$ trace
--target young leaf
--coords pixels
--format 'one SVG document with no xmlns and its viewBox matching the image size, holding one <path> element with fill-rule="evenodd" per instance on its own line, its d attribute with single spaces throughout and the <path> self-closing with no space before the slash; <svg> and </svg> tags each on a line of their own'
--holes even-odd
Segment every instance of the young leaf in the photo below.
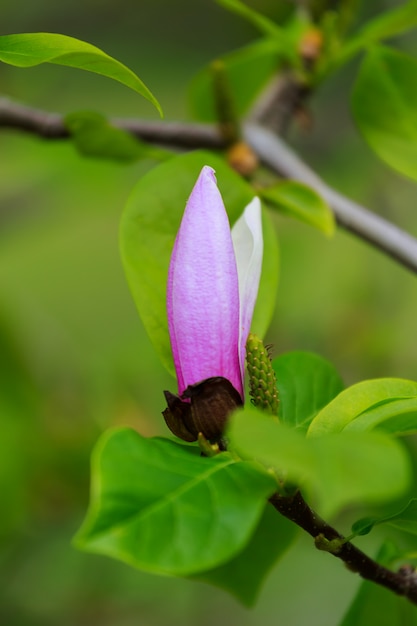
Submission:
<svg viewBox="0 0 417 626">
<path fill-rule="evenodd" d="M 383 378 L 373 380 L 363 381 L 348 388 L 343 391 L 320 411 L 312 421 L 308 430 L 308 435 L 313 437 L 320 435 L 339 432 L 349 426 L 350 431 L 354 429 L 352 422 L 358 418 L 362 418 L 366 422 L 366 417 L 361 415 L 365 412 L 386 404 L 387 406 L 395 401 L 417 398 L 417 383 L 409 380 L 390 378 Z"/>
<path fill-rule="evenodd" d="M 387 38 L 393 37 L 409 30 L 417 26 L 417 0 L 410 0 L 400 6 L 381 13 L 365 24 L 361 31 L 359 36 L 363 42 L 369 44 Z"/>
<path fill-rule="evenodd" d="M 262 14 L 251 8 L 239 0 L 216 0 L 217 3 L 231 12 L 242 17 L 248 21 L 261 31 L 265 35 L 275 37 L 285 41 L 286 38 L 286 34 L 285 30 L 281 28 L 274 22 Z"/>
<path fill-rule="evenodd" d="M 122 258 L 128 282 L 142 321 L 163 363 L 170 372 L 174 373 L 168 332 L 166 306 L 166 286 L 169 262 L 175 238 L 188 197 L 203 166 L 210 165 L 215 169 L 218 183 L 231 224 L 235 222 L 245 207 L 255 195 L 251 187 L 219 158 L 208 152 L 199 151 L 175 157 L 153 169 L 139 180 L 127 204 L 122 218 L 120 237 Z M 271 318 L 275 301 L 278 277 L 277 266 L 278 255 L 276 238 L 266 212 L 263 216 L 264 232 L 264 262 L 258 300 L 251 326 L 260 337 L 264 334 Z"/>
<path fill-rule="evenodd" d="M 417 499 L 412 499 L 403 510 L 389 518 L 382 520 L 388 522 L 392 526 L 400 530 L 408 532 L 414 535 L 417 535 Z"/>
<path fill-rule="evenodd" d="M 84 550 L 107 555 L 145 571 L 166 575 L 188 575 L 215 567 L 231 559 L 246 546 L 261 517 L 267 497 L 274 492 L 275 480 L 250 462 L 236 462 L 227 452 L 211 458 L 201 457 L 196 449 L 178 444 L 168 440 L 143 438 L 134 430 L 123 428 L 105 433 L 97 445 L 92 457 L 92 482 L 90 507 L 85 520 L 75 539 L 76 546 Z"/>
<path fill-rule="evenodd" d="M 414 606 L 405 599 L 393 594 L 390 590 L 365 580 L 360 586 L 359 590 L 352 604 L 339 626 L 369 626 L 373 624 L 380 626 L 417 626 L 417 613 Z M 390 567 L 395 560 L 401 556 L 396 547 L 390 542 L 386 542 L 382 547 L 376 558 L 377 562 L 386 567 Z"/>
<path fill-rule="evenodd" d="M 394 169 L 417 181 L 417 109 L 415 105 L 417 98 L 417 61 L 407 55 L 382 46 L 378 46 L 369 51 L 362 63 L 352 95 L 352 111 L 359 129 L 370 146 L 382 160 Z"/>
<path fill-rule="evenodd" d="M 365 517 L 367 518 L 362 518 L 354 523 L 351 528 L 352 534 L 355 536 L 363 536 L 369 534 L 375 525 L 379 523 L 378 518 L 369 517 Z"/>
<path fill-rule="evenodd" d="M 233 97 L 237 116 L 244 114 L 259 92 L 265 85 L 270 77 L 277 71 L 284 54 L 284 46 L 280 40 L 270 39 L 262 39 L 221 57 Z M 192 114 L 197 119 L 208 122 L 216 122 L 219 117 L 215 106 L 213 90 L 213 67 L 208 66 L 198 73 L 191 82 L 189 95 Z"/>
<path fill-rule="evenodd" d="M 65 117 L 65 124 L 78 151 L 84 156 L 109 159 L 126 163 L 133 162 L 141 158 L 161 158 L 163 150 L 157 150 L 141 141 L 122 129 L 110 125 L 105 117 L 99 113 L 87 111 L 73 112 Z"/>
<path fill-rule="evenodd" d="M 319 509 L 325 516 L 333 515 L 346 506 L 359 503 L 383 503 L 401 495 L 408 486 L 410 478 L 410 470 L 409 461 L 404 448 L 395 440 L 379 433 L 342 433 L 306 439 L 302 434 L 278 423 L 269 416 L 253 409 L 243 409 L 232 416 L 228 432 L 230 448 L 243 458 L 255 458 L 268 468 L 274 468 L 282 478 L 298 485 L 317 501 Z"/>
<path fill-rule="evenodd" d="M 46 33 L 26 33 L 0 36 L 0 61 L 19 67 L 30 67 L 45 63 L 52 63 L 82 69 L 111 78 L 134 90 L 151 102 L 162 116 L 162 110 L 160 104 L 149 90 L 133 71 L 98 48 L 90 44 L 65 35 Z"/>
<path fill-rule="evenodd" d="M 272 362 L 276 376 L 280 402 L 279 411 L 280 419 L 283 424 L 306 431 L 311 421 L 319 410 L 327 404 L 339 393 L 343 390 L 343 382 L 333 365 L 318 355 L 312 353 L 295 351 L 276 357 Z"/>
<path fill-rule="evenodd" d="M 375 525 L 378 525 L 384 523 L 388 523 L 392 526 L 400 530 L 408 532 L 414 535 L 417 535 L 417 499 L 411 499 L 405 507 L 398 512 L 379 518 L 364 518 L 359 520 L 352 525 L 352 532 L 356 535 L 365 535 L 369 533 Z"/>
<path fill-rule="evenodd" d="M 329 67 L 333 70 L 342 65 L 348 61 L 361 50 L 388 38 L 394 37 L 414 28 L 417 26 L 417 0 L 410 0 L 399 6 L 384 12 L 379 13 L 369 21 L 334 54 L 332 59 L 329 59 Z"/>
<path fill-rule="evenodd" d="M 316 228 L 329 236 L 333 235 L 335 227 L 335 222 L 333 213 L 328 205 L 317 192 L 306 185 L 295 181 L 285 181 L 280 183 L 262 191 L 260 195 L 271 207 L 277 209 L 286 215 L 293 217 Z"/>
<path fill-rule="evenodd" d="M 230 592 L 243 604 L 248 607 L 252 607 L 255 603 L 267 573 L 285 553 L 295 539 L 298 531 L 298 527 L 276 512 L 272 506 L 268 504 L 258 525 L 248 544 L 241 553 L 227 563 L 211 570 L 196 575 L 192 578 L 212 584 Z"/>
</svg>

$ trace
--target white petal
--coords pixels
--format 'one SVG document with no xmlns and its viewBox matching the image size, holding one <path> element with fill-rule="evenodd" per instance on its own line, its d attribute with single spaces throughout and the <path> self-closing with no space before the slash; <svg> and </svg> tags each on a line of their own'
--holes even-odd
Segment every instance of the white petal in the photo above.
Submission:
<svg viewBox="0 0 417 626">
<path fill-rule="evenodd" d="M 237 265 L 239 288 L 240 310 L 239 356 L 242 375 L 244 371 L 246 341 L 249 333 L 259 286 L 262 266 L 263 250 L 263 243 L 261 209 L 259 198 L 255 197 L 245 209 L 242 215 L 232 227 L 232 237 Z"/>
</svg>

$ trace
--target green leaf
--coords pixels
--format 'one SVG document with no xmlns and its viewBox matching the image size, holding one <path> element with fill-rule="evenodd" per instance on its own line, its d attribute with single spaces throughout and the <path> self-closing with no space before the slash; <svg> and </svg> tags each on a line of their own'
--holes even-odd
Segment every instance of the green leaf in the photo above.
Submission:
<svg viewBox="0 0 417 626">
<path fill-rule="evenodd" d="M 319 510 L 326 516 L 335 514 L 346 506 L 361 503 L 385 503 L 401 495 L 408 486 L 410 478 L 410 464 L 404 449 L 398 441 L 379 433 L 342 433 L 307 439 L 301 434 L 278 423 L 269 416 L 253 409 L 245 409 L 232 416 L 228 433 L 230 441 L 230 448 L 243 458 L 255 458 L 269 468 L 274 468 L 280 476 L 306 490 L 309 496 L 317 501 Z"/>
<path fill-rule="evenodd" d="M 244 18 L 257 28 L 265 35 L 275 37 L 286 41 L 286 32 L 275 23 L 264 15 L 249 7 L 239 0 L 216 0 L 217 4 L 218 4 L 231 12 Z"/>
<path fill-rule="evenodd" d="M 282 423 L 305 431 L 317 412 L 335 397 L 343 388 L 343 382 L 333 365 L 320 356 L 312 353 L 295 351 L 274 358 L 272 362 L 276 376 L 280 402 L 279 413 Z"/>
<path fill-rule="evenodd" d="M 359 520 L 352 525 L 352 532 L 356 535 L 365 535 L 369 533 L 375 525 L 379 525 L 383 523 L 388 523 L 392 526 L 398 529 L 412 534 L 417 536 L 417 499 L 411 499 L 406 506 L 399 511 L 379 518 L 364 518 Z"/>
<path fill-rule="evenodd" d="M 109 159 L 127 163 L 143 158 L 161 158 L 162 152 L 146 144 L 127 132 L 111 125 L 103 115 L 95 112 L 82 111 L 71 113 L 65 117 L 65 124 L 78 151 L 84 156 Z"/>
<path fill-rule="evenodd" d="M 252 463 L 236 462 L 227 452 L 211 458 L 201 457 L 198 449 L 178 444 L 168 440 L 143 438 L 134 430 L 123 428 L 104 433 L 93 454 L 91 500 L 87 516 L 75 539 L 78 548 L 110 556 L 145 571 L 166 575 L 188 575 L 214 567 L 231 559 L 246 546 L 260 519 L 267 499 L 274 491 L 275 481 Z"/>
<path fill-rule="evenodd" d="M 212 584 L 230 592 L 247 607 L 252 607 L 255 603 L 265 578 L 269 571 L 285 553 L 294 540 L 298 532 L 297 526 L 278 514 L 269 503 L 265 509 L 262 517 L 248 545 L 233 559 L 227 563 L 212 570 L 198 574 L 193 578 Z"/>
<path fill-rule="evenodd" d="M 149 90 L 134 72 L 93 45 L 65 35 L 46 33 L 25 33 L 0 36 L 0 61 L 19 67 L 30 67 L 45 63 L 50 63 L 72 67 L 85 70 L 111 78 L 125 85 L 140 94 L 152 103 L 162 117 L 162 110 L 160 104 Z"/>
<path fill-rule="evenodd" d="M 394 169 L 417 181 L 417 108 L 414 104 L 417 100 L 417 61 L 407 55 L 379 45 L 371 50 L 363 60 L 352 95 L 352 111 L 359 129 L 369 145 L 381 159 Z"/>
<path fill-rule="evenodd" d="M 142 321 L 160 358 L 167 369 L 174 374 L 168 331 L 166 308 L 166 285 L 171 252 L 187 200 L 203 166 L 210 165 L 215 169 L 218 183 L 231 223 L 235 222 L 255 194 L 251 187 L 219 158 L 209 152 L 199 151 L 175 157 L 153 169 L 139 180 L 127 204 L 122 218 L 120 238 L 123 263 L 130 288 Z M 265 212 L 263 216 L 264 236 L 264 262 L 258 299 L 252 324 L 253 331 L 260 336 L 264 334 L 271 319 L 275 302 L 278 276 L 277 265 L 278 254 L 276 236 Z"/>
<path fill-rule="evenodd" d="M 271 207 L 277 209 L 287 215 L 295 218 L 316 228 L 329 236 L 334 235 L 335 225 L 334 214 L 328 205 L 319 194 L 308 186 L 295 181 L 283 181 L 276 185 L 262 191 L 260 195 Z"/>
<path fill-rule="evenodd" d="M 378 522 L 378 518 L 370 517 L 366 517 L 356 521 L 352 526 L 351 531 L 354 536 L 363 536 L 369 534 L 373 528 Z"/>
<path fill-rule="evenodd" d="M 407 600 L 398 596 L 387 589 L 368 581 L 364 581 L 361 585 L 357 594 L 352 604 L 339 626 L 369 626 L 374 624 L 380 626 L 417 626 L 417 613 L 415 607 Z M 398 558 L 399 553 L 395 546 L 390 542 L 386 542 L 379 552 L 376 559 L 378 563 L 386 567 L 390 567 L 393 561 Z"/>
<path fill-rule="evenodd" d="M 393 435 L 399 436 L 417 433 L 417 397 L 404 399 L 391 399 L 384 403 L 371 408 L 360 415 L 353 421 L 346 425 L 345 430 L 355 432 L 363 432 L 372 430 L 376 428 Z"/>
<path fill-rule="evenodd" d="M 412 499 L 403 510 L 396 514 L 381 521 L 386 521 L 392 526 L 400 530 L 405 531 L 414 535 L 417 535 L 417 499 Z"/>
<path fill-rule="evenodd" d="M 281 40 L 263 39 L 221 57 L 233 97 L 233 101 L 238 117 L 245 112 L 272 75 L 278 71 L 280 63 L 283 57 L 283 46 Z M 214 100 L 213 83 L 213 68 L 209 66 L 198 73 L 190 84 L 190 102 L 193 116 L 201 121 L 216 122 L 218 117 Z"/>
<path fill-rule="evenodd" d="M 313 437 L 320 435 L 339 432 L 345 429 L 354 430 L 353 421 L 360 418 L 365 427 L 357 430 L 366 430 L 366 421 L 365 412 L 401 400 L 417 398 L 417 383 L 409 380 L 390 378 L 383 378 L 373 380 L 363 381 L 344 390 L 318 413 L 312 421 L 308 430 L 308 435 Z M 395 403 L 393 407 L 395 413 Z"/>
<path fill-rule="evenodd" d="M 396 36 L 416 27 L 417 25 L 417 0 L 410 0 L 401 6 L 379 14 L 365 25 L 360 32 L 360 37 L 363 42 L 369 43 Z"/>
<path fill-rule="evenodd" d="M 384 39 L 394 37 L 416 27 L 417 25 L 417 0 L 409 0 L 409 1 L 394 9 L 377 14 L 374 18 L 369 21 L 335 53 L 329 61 L 329 67 L 334 70 L 348 61 L 363 49 Z"/>
</svg>

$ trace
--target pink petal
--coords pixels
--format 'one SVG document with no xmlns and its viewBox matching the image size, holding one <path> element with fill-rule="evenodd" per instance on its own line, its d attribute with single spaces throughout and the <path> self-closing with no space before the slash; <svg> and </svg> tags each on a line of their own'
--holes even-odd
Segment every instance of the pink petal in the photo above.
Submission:
<svg viewBox="0 0 417 626">
<path fill-rule="evenodd" d="M 188 201 L 174 246 L 169 269 L 167 295 L 168 324 L 180 396 L 188 386 L 214 376 L 222 376 L 229 380 L 243 398 L 243 386 L 239 358 L 239 293 L 236 263 L 228 219 L 212 168 L 205 166 L 202 170 Z"/>
<path fill-rule="evenodd" d="M 246 351 L 246 342 L 250 329 L 260 281 L 263 253 L 263 242 L 260 198 L 255 197 L 245 209 L 242 215 L 233 226 L 232 236 L 237 265 L 239 286 L 240 310 L 240 318 L 239 357 L 242 377 L 243 379 Z"/>
</svg>

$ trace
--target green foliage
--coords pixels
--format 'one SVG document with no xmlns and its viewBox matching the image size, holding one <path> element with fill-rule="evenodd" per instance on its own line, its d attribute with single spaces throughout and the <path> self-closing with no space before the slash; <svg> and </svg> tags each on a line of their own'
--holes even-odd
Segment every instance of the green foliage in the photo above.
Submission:
<svg viewBox="0 0 417 626">
<path fill-rule="evenodd" d="M 371 624 L 378 624 L 378 626 L 417 626 L 417 610 L 406 600 L 396 595 L 384 588 L 365 581 L 361 585 L 357 594 L 353 602 L 339 626 L 368 626 Z M 397 559 L 399 555 L 398 551 L 394 545 L 390 542 L 386 542 L 380 550 L 376 558 L 377 562 L 386 567 L 392 566 L 393 561 Z"/>
<path fill-rule="evenodd" d="M 277 24 L 262 14 L 251 8 L 239 0 L 216 0 L 217 3 L 231 12 L 242 17 L 248 21 L 261 31 L 265 35 L 280 38 L 286 42 L 286 31 L 278 26 Z"/>
<path fill-rule="evenodd" d="M 90 111 L 82 111 L 69 114 L 65 117 L 65 124 L 71 134 L 72 139 L 77 149 L 83 156 L 108 159 L 125 163 L 130 163 L 142 158 L 165 158 L 165 154 L 162 150 L 158 150 L 134 137 L 129 133 L 111 125 L 103 115 Z"/>
<path fill-rule="evenodd" d="M 295 218 L 316 228 L 329 236 L 333 235 L 335 227 L 335 221 L 333 213 L 328 205 L 318 193 L 306 185 L 295 181 L 283 181 L 271 187 L 266 189 L 261 192 L 261 198 L 272 207 L 287 215 Z"/>
<path fill-rule="evenodd" d="M 377 43 L 382 40 L 394 37 L 416 27 L 417 25 L 417 0 L 410 0 L 401 6 L 381 13 L 366 23 L 357 34 L 352 37 L 342 51 L 342 55 L 345 59 L 350 58 L 353 54 L 370 45 Z"/>
<path fill-rule="evenodd" d="M 411 499 L 406 506 L 399 511 L 382 517 L 364 518 L 359 520 L 352 525 L 352 533 L 356 535 L 365 535 L 369 533 L 375 525 L 386 523 L 402 531 L 417 535 L 417 499 Z"/>
<path fill-rule="evenodd" d="M 417 109 L 415 105 L 417 98 L 417 61 L 407 55 L 386 47 L 377 46 L 369 51 L 362 63 L 352 96 L 352 109 L 355 120 L 366 141 L 379 157 L 395 170 L 417 181 Z"/>
<path fill-rule="evenodd" d="M 245 459 L 255 458 L 269 468 L 273 468 L 285 480 L 299 485 L 317 502 L 319 510 L 326 516 L 334 515 L 347 505 L 362 503 L 385 503 L 403 494 L 409 483 L 410 477 L 409 461 L 404 448 L 395 440 L 379 433 L 341 433 L 307 439 L 301 434 L 278 423 L 269 416 L 253 409 L 245 409 L 233 415 L 228 432 L 231 449 Z"/>
<path fill-rule="evenodd" d="M 409 0 L 400 6 L 381 13 L 366 23 L 362 28 L 358 37 L 364 44 L 374 43 L 384 39 L 394 37 L 416 27 L 417 25 L 417 0 Z"/>
<path fill-rule="evenodd" d="M 331 53 L 324 61 L 324 75 L 329 71 L 333 71 L 349 61 L 357 54 L 363 50 L 386 39 L 392 38 L 416 27 L 417 25 L 417 0 L 410 0 L 398 7 L 385 11 L 378 12 L 375 17 L 366 22 L 357 32 L 342 42 L 337 38 L 338 46 L 332 46 L 329 51 Z M 325 16 L 330 24 L 330 28 L 327 35 L 330 40 L 335 39 L 337 25 L 335 22 L 339 16 L 332 13 L 326 13 Z"/>
<path fill-rule="evenodd" d="M 45 63 L 50 63 L 72 67 L 85 70 L 111 78 L 134 90 L 151 102 L 162 116 L 162 109 L 155 97 L 134 72 L 121 63 L 91 44 L 79 40 L 65 35 L 46 33 L 25 33 L 25 34 L 0 35 L 0 61 L 19 67 L 30 67 Z"/>
<path fill-rule="evenodd" d="M 91 501 L 87 517 L 75 540 L 77 546 L 83 549 L 108 555 L 149 572 L 168 575 L 188 575 L 218 566 L 235 556 L 246 546 L 262 515 L 266 499 L 275 489 L 274 479 L 252 463 L 235 461 L 228 452 L 210 458 L 200 457 L 198 449 L 161 439 L 145 439 L 133 430 L 125 428 L 107 432 L 98 443 L 93 455 Z"/>
<path fill-rule="evenodd" d="M 233 95 L 233 102 L 236 113 L 240 116 L 245 112 L 272 75 L 277 72 L 284 57 L 284 50 L 282 42 L 278 39 L 262 39 L 225 55 L 220 59 L 224 67 L 224 71 L 230 86 L 230 90 Z M 213 73 L 216 67 L 208 66 L 199 72 L 191 82 L 189 91 L 191 111 L 195 118 L 207 122 L 215 122 L 218 118 L 214 95 L 214 82 Z"/>
<path fill-rule="evenodd" d="M 203 166 L 209 165 L 215 168 L 218 184 L 232 225 L 255 195 L 252 188 L 233 171 L 219 158 L 208 152 L 198 151 L 173 158 L 154 169 L 140 179 L 127 204 L 121 223 L 121 251 L 128 282 L 142 321 L 162 362 L 170 372 L 174 373 L 167 325 L 166 304 L 166 285 L 171 252 L 187 200 Z M 278 257 L 276 237 L 265 213 L 263 217 L 264 235 L 264 261 L 258 300 L 251 327 L 262 336 L 270 322 L 275 301 L 278 276 L 277 267 Z"/>
<path fill-rule="evenodd" d="M 312 353 L 295 351 L 275 357 L 272 363 L 276 376 L 280 402 L 279 411 L 280 421 L 287 426 L 301 430 L 306 431 L 311 421 L 320 409 L 326 405 L 343 390 L 343 382 L 333 365 L 320 356 Z"/>
<path fill-rule="evenodd" d="M 387 426 L 388 432 L 397 432 L 399 424 L 402 420 L 401 415 L 397 420 L 397 412 L 403 410 L 403 402 L 408 400 L 406 412 L 407 418 L 406 422 L 407 430 L 415 431 L 417 423 L 417 382 L 392 378 L 382 378 L 374 380 L 363 381 L 352 386 L 343 391 L 317 414 L 310 424 L 308 435 L 315 436 L 346 431 L 362 432 L 371 429 L 385 421 L 393 419 Z"/>
<path fill-rule="evenodd" d="M 217 586 L 230 592 L 243 604 L 249 607 L 254 605 L 264 581 L 266 575 L 283 555 L 293 542 L 298 532 L 298 528 L 282 516 L 278 515 L 272 506 L 268 504 L 258 525 L 247 546 L 237 556 L 218 568 L 198 574 L 194 578 Z"/>
</svg>

